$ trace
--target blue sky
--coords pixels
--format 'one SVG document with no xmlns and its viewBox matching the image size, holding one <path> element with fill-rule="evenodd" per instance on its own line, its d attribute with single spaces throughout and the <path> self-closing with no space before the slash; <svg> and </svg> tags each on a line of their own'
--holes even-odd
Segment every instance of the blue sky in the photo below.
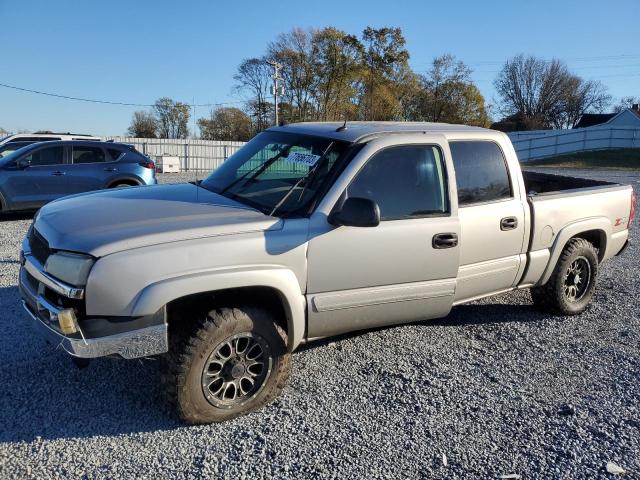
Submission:
<svg viewBox="0 0 640 480">
<path fill-rule="evenodd" d="M 266 44 L 279 33 L 296 28 L 333 26 L 358 35 L 367 26 L 400 26 L 406 38 L 412 67 L 417 71 L 426 70 L 433 57 L 450 51 L 475 69 L 473 77 L 490 104 L 495 96 L 492 82 L 503 60 L 521 52 L 546 58 L 559 57 L 577 74 L 604 82 L 613 96 L 640 95 L 640 0 L 620 0 L 456 1 L 300 0 L 215 2 L 209 1 L 74 1 L 0 0 L 0 83 L 71 96 L 148 104 L 165 95 L 188 103 L 236 102 L 240 99 L 233 90 L 233 75 L 241 59 L 263 54 Z M 105 135 L 124 134 L 136 107 L 103 105 L 51 98 L 0 87 L 0 127 L 10 131 L 46 129 Z M 197 108 L 197 117 L 208 115 L 208 107 Z"/>
</svg>

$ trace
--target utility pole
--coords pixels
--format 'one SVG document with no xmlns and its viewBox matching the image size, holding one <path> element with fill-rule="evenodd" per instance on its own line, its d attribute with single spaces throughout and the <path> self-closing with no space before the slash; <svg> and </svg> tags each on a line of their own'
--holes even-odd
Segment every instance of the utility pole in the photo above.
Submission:
<svg viewBox="0 0 640 480">
<path fill-rule="evenodd" d="M 279 75 L 279 71 L 282 67 L 282 65 L 275 61 L 267 60 L 268 64 L 273 67 L 274 71 L 272 78 L 274 82 L 272 88 L 272 93 L 274 97 L 274 111 L 275 125 L 277 126 L 279 123 L 279 119 L 278 95 L 285 92 L 280 92 L 278 84 L 278 80 L 283 80 Z"/>
</svg>

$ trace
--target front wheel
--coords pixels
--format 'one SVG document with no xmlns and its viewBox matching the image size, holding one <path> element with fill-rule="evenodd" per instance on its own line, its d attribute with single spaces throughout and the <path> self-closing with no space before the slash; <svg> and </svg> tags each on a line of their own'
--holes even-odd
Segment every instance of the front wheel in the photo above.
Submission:
<svg viewBox="0 0 640 480">
<path fill-rule="evenodd" d="M 567 243 L 549 280 L 544 286 L 531 288 L 531 293 L 534 305 L 544 310 L 565 315 L 575 315 L 583 312 L 591 302 L 595 288 L 598 269 L 598 258 L 596 250 L 592 244 L 585 239 L 574 238 Z"/>
<path fill-rule="evenodd" d="M 206 319 L 202 321 L 178 350 L 173 360 L 173 381 L 170 392 L 182 419 L 193 424 L 200 424 L 224 421 L 257 409 L 276 398 L 286 383 L 290 369 L 290 356 L 286 347 L 286 334 L 267 311 L 255 308 L 225 308 L 209 312 Z"/>
</svg>

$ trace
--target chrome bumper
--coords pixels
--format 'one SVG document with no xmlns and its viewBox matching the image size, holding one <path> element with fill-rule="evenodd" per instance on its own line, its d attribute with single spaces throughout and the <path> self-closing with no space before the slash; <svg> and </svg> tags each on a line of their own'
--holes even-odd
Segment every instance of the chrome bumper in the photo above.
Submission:
<svg viewBox="0 0 640 480">
<path fill-rule="evenodd" d="M 41 292 L 35 291 L 27 278 L 27 271 L 38 282 L 40 287 L 44 285 L 61 294 L 61 292 L 51 287 L 50 281 L 57 282 L 45 273 L 40 264 L 27 254 L 24 258 L 25 263 L 20 270 L 19 288 L 22 298 L 22 303 L 25 310 L 34 321 L 42 334 L 54 344 L 73 356 L 84 358 L 92 358 L 113 355 L 118 355 L 127 359 L 131 359 L 165 353 L 168 349 L 167 324 L 156 325 L 131 331 L 97 338 L 85 338 L 80 329 L 80 338 L 75 338 L 64 335 L 60 330 L 57 316 L 61 309 L 52 304 L 43 296 Z"/>
</svg>

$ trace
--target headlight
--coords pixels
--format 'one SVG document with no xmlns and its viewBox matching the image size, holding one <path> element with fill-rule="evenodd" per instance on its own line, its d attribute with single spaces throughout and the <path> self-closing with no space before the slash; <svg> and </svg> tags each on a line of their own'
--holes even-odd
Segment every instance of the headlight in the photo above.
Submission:
<svg viewBox="0 0 640 480">
<path fill-rule="evenodd" d="M 58 252 L 48 257 L 44 268 L 46 272 L 64 282 L 77 287 L 81 287 L 86 285 L 88 276 L 91 268 L 94 262 L 93 258 L 85 255 L 68 252 Z"/>
</svg>

